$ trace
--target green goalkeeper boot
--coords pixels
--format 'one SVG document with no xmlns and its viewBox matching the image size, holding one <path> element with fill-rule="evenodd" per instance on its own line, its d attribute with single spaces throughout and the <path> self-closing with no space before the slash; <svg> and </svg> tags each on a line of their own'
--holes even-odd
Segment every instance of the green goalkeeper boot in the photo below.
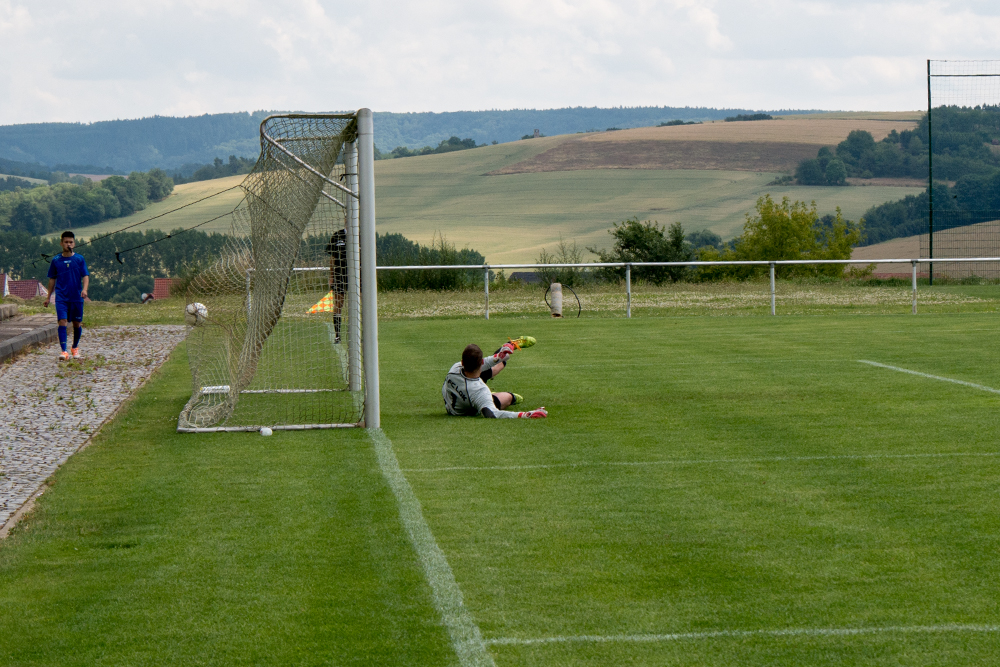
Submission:
<svg viewBox="0 0 1000 667">
<path fill-rule="evenodd" d="M 516 339 L 509 339 L 509 342 L 514 345 L 515 349 L 520 350 L 535 345 L 537 341 L 534 337 L 528 336 L 521 336 Z"/>
<path fill-rule="evenodd" d="M 511 405 L 517 405 L 523 403 L 523 396 L 514 392 L 510 392 L 513 398 Z"/>
</svg>

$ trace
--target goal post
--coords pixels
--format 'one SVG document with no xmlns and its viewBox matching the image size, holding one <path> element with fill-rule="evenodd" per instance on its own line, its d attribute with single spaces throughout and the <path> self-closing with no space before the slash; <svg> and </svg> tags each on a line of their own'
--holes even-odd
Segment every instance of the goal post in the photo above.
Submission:
<svg viewBox="0 0 1000 667">
<path fill-rule="evenodd" d="M 187 348 L 193 383 L 192 396 L 178 417 L 178 432 L 249 431 L 265 427 L 288 430 L 361 426 L 378 427 L 377 303 L 375 273 L 374 152 L 372 113 L 364 108 L 353 114 L 276 114 L 263 119 L 260 127 L 261 155 L 251 172 L 241 184 L 245 199 L 231 212 L 232 231 L 220 256 L 193 278 L 187 292 L 186 319 L 190 325 Z"/>
</svg>

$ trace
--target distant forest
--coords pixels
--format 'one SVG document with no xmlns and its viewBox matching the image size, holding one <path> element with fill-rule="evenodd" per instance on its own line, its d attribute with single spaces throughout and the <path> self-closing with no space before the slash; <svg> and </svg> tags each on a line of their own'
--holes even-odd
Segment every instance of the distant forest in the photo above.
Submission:
<svg viewBox="0 0 1000 667">
<path fill-rule="evenodd" d="M 255 159 L 259 151 L 259 124 L 272 111 L 255 111 L 179 118 L 156 116 L 150 118 L 82 123 L 43 123 L 0 126 L 0 174 L 46 178 L 49 171 L 109 174 L 161 168 L 188 177 L 221 155 Z M 649 107 L 541 109 L 405 113 L 375 112 L 375 144 L 382 153 L 390 153 L 397 147 L 420 150 L 424 146 L 436 147 L 456 136 L 482 144 L 514 141 L 537 129 L 549 136 L 613 127 L 624 128 L 651 126 L 677 119 L 688 121 L 721 120 L 736 113 L 755 114 L 754 110 L 695 107 Z M 773 113 L 810 113 L 814 111 L 787 110 Z"/>
<path fill-rule="evenodd" d="M 1000 107 L 974 108 L 942 107 L 933 110 L 934 206 L 937 228 L 960 226 L 1000 217 Z M 921 179 L 928 178 L 928 126 L 926 114 L 915 129 L 898 133 L 894 131 L 877 143 L 869 133 L 855 130 L 831 152 L 828 148 L 821 149 L 818 158 L 801 162 L 796 174 L 800 183 L 841 185 L 847 177 L 905 177 Z M 928 196 L 927 191 L 873 207 L 865 215 L 865 244 L 872 244 L 900 237 L 925 233 L 928 228 Z M 942 181 L 954 181 L 953 187 Z"/>
<path fill-rule="evenodd" d="M 172 192 L 175 183 L 162 170 L 154 169 L 146 173 L 134 172 L 127 177 L 111 176 L 97 184 L 83 177 L 75 177 L 69 181 L 31 187 L 18 187 L 16 181 L 14 189 L 0 192 L 0 231 L 5 230 L 24 232 L 34 235 L 42 235 L 68 228 L 75 228 L 95 224 L 107 219 L 123 217 L 146 208 L 150 202 L 162 200 Z"/>
</svg>

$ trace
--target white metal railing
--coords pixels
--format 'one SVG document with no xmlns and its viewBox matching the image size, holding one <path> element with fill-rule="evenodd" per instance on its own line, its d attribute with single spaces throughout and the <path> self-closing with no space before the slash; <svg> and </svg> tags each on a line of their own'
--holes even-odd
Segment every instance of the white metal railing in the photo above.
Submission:
<svg viewBox="0 0 1000 667">
<path fill-rule="evenodd" d="M 1000 257 L 987 257 L 985 258 L 946 258 L 886 259 L 810 260 L 774 260 L 659 262 L 568 263 L 538 264 L 428 265 L 388 266 L 377 266 L 377 271 L 406 270 L 482 270 L 484 274 L 485 318 L 489 320 L 489 276 L 491 270 L 506 269 L 563 268 L 626 268 L 626 317 L 631 318 L 631 267 L 764 266 L 769 266 L 770 282 L 771 314 L 776 315 L 775 267 L 787 265 L 860 264 L 910 264 L 912 279 L 912 313 L 917 314 L 917 264 L 985 262 L 1000 262 Z"/>
</svg>

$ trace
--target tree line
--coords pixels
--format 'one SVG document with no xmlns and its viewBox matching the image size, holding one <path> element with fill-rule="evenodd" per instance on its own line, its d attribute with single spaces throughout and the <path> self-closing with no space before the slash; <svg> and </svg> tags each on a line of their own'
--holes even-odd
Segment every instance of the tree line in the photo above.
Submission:
<svg viewBox="0 0 1000 667">
<path fill-rule="evenodd" d="M 843 184 L 844 177 L 902 177 L 924 179 L 928 178 L 928 116 L 924 113 L 916 128 L 899 132 L 893 130 L 878 143 L 868 131 L 854 130 L 832 152 L 828 147 L 820 148 L 816 158 L 804 160 L 796 168 L 796 178 L 801 184 L 812 185 Z M 956 180 L 972 176 L 989 176 L 1000 170 L 1000 107 L 963 107 L 947 106 L 933 109 L 933 149 L 935 179 Z M 832 165 L 835 170 L 832 175 L 827 171 Z"/>
<path fill-rule="evenodd" d="M 0 229 L 25 232 L 35 235 L 43 235 L 69 228 L 77 228 L 95 224 L 107 219 L 123 217 L 146 208 L 150 202 L 162 200 L 172 192 L 175 183 L 163 170 L 153 169 L 146 173 L 134 172 L 127 177 L 111 176 L 97 184 L 83 177 L 72 181 L 27 189 L 16 188 L 12 191 L 0 193 Z"/>
<path fill-rule="evenodd" d="M 213 163 L 201 165 L 184 165 L 181 169 L 174 172 L 171 177 L 176 185 L 187 183 L 203 181 L 250 173 L 256 163 L 256 158 L 247 158 L 230 155 L 227 163 L 218 157 L 214 158 Z"/>
<path fill-rule="evenodd" d="M 89 296 L 92 300 L 130 302 L 139 302 L 141 292 L 152 292 L 154 278 L 180 276 L 191 267 L 212 262 L 220 255 L 228 236 L 216 233 L 206 233 L 196 230 L 175 229 L 169 232 L 170 238 L 163 240 L 168 234 L 160 230 L 128 231 L 94 238 L 78 244 L 78 252 L 86 259 L 91 275 Z M 36 236 L 24 231 L 0 231 L 0 273 L 7 273 L 16 279 L 37 279 L 46 284 L 50 258 L 62 251 L 58 240 Z M 121 253 L 120 263 L 115 253 Z"/>
<path fill-rule="evenodd" d="M 456 136 L 451 136 L 450 138 L 443 140 L 434 148 L 427 146 L 417 149 L 409 149 L 404 146 L 398 146 L 390 152 L 384 153 L 375 148 L 375 160 L 390 159 L 446 153 L 480 147 L 475 140 L 470 138 L 462 139 Z M 494 145 L 498 141 L 492 141 Z"/>
</svg>

